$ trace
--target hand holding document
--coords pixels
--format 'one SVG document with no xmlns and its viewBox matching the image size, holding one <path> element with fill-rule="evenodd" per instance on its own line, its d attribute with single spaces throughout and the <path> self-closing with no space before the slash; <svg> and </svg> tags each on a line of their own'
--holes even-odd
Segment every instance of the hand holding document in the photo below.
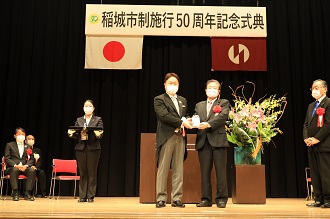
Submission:
<svg viewBox="0 0 330 219">
<path fill-rule="evenodd" d="M 103 130 L 94 130 L 94 132 L 97 138 L 98 137 L 103 133 Z"/>
<path fill-rule="evenodd" d="M 73 129 L 68 129 L 68 135 L 71 137 L 73 134 L 74 133 L 77 131 Z"/>
<path fill-rule="evenodd" d="M 196 128 L 200 125 L 200 117 L 197 115 L 193 115 L 192 118 L 192 125 L 195 129 Z"/>
</svg>

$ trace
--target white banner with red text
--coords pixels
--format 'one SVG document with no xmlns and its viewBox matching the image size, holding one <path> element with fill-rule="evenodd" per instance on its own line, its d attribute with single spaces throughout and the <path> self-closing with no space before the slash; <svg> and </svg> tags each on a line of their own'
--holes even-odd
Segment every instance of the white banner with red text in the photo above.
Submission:
<svg viewBox="0 0 330 219">
<path fill-rule="evenodd" d="M 85 35 L 131 35 L 170 36 L 207 36 L 230 37 L 267 37 L 266 7 L 235 7 L 213 6 L 184 6 L 162 5 L 126 5 L 86 4 L 86 18 Z"/>
</svg>

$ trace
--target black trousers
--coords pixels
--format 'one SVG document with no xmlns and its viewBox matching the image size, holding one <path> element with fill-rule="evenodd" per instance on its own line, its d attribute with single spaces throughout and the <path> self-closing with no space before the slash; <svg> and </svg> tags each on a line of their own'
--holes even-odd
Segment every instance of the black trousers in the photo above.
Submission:
<svg viewBox="0 0 330 219">
<path fill-rule="evenodd" d="M 214 164 L 215 167 L 217 183 L 216 190 L 215 202 L 217 203 L 220 201 L 227 203 L 228 197 L 227 175 L 226 171 L 227 165 L 227 147 L 212 147 L 207 140 L 202 148 L 198 150 L 198 155 L 200 164 L 201 178 L 202 195 L 201 200 L 208 201 L 210 204 L 212 201 L 212 193 L 211 176 L 211 172 Z"/>
<path fill-rule="evenodd" d="M 88 150 L 86 146 L 85 146 L 83 150 L 76 150 L 76 156 L 78 164 L 79 174 L 80 172 L 79 191 L 79 197 L 82 198 L 94 198 L 96 194 L 97 180 L 97 169 L 100 156 L 101 152 L 101 150 Z"/>
<path fill-rule="evenodd" d="M 46 176 L 45 171 L 41 169 L 38 169 L 34 171 L 36 171 L 36 176 L 38 180 L 38 184 L 40 188 L 40 191 L 38 188 L 38 192 L 39 190 L 41 195 L 46 195 Z M 23 185 L 22 192 L 24 193 L 26 190 L 26 181 L 22 181 Z"/>
<path fill-rule="evenodd" d="M 325 202 L 326 203 L 330 203 L 330 152 L 315 152 L 312 147 L 312 150 L 308 152 L 308 155 L 310 171 L 312 180 L 313 189 L 314 191 L 315 201 L 320 201 L 321 203 Z"/>
<path fill-rule="evenodd" d="M 21 172 L 18 168 L 14 167 L 11 167 L 6 170 L 5 174 L 10 174 L 10 182 L 12 190 L 17 190 L 18 188 L 18 177 L 19 175 L 23 175 L 27 176 L 26 185 L 26 190 L 31 191 L 33 191 L 32 190 L 34 186 L 36 174 L 35 170 L 29 167 L 23 172 Z"/>
<path fill-rule="evenodd" d="M 46 175 L 44 171 L 45 170 L 39 169 L 36 170 L 36 175 L 38 179 L 38 183 L 40 187 L 41 196 L 43 194 L 46 194 Z"/>
</svg>

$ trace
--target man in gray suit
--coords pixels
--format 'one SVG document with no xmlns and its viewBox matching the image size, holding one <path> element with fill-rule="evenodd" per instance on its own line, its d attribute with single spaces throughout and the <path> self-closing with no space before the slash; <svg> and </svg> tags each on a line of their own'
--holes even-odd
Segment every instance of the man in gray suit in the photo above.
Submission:
<svg viewBox="0 0 330 219">
<path fill-rule="evenodd" d="M 165 207 L 167 198 L 167 181 L 169 169 L 172 168 L 172 185 L 171 202 L 173 207 L 186 207 L 181 201 L 183 190 L 182 192 L 183 178 L 183 166 L 184 156 L 186 152 L 186 140 L 184 127 L 190 129 L 192 128 L 187 119 L 188 115 L 188 111 L 187 100 L 183 97 L 176 94 L 178 90 L 180 80 L 177 74 L 173 73 L 167 73 L 164 80 L 164 85 L 166 92 L 154 98 L 154 108 L 157 118 L 156 146 L 157 148 L 157 162 L 158 168 L 156 182 L 156 198 L 157 202 L 156 207 L 159 208 Z"/>
<path fill-rule="evenodd" d="M 202 193 L 201 202 L 197 204 L 197 207 L 212 207 L 212 199 L 211 172 L 214 163 L 216 174 L 217 182 L 215 202 L 219 208 L 225 208 L 228 199 L 227 176 L 226 172 L 227 158 L 227 150 L 229 146 L 226 135 L 225 125 L 230 109 L 230 104 L 228 100 L 224 99 L 218 99 L 220 92 L 220 83 L 216 80 L 210 80 L 206 82 L 206 89 L 207 101 L 203 101 L 196 104 L 195 112 L 200 118 L 200 125 L 198 126 L 198 130 L 196 142 L 196 151 L 197 149 L 200 165 L 201 177 Z"/>
<path fill-rule="evenodd" d="M 312 102 L 308 107 L 305 120 L 303 127 L 303 137 L 308 150 L 308 154 L 309 164 L 315 198 L 315 202 L 306 206 L 315 207 L 330 208 L 330 99 L 326 95 L 328 88 L 327 83 L 323 80 L 318 79 L 313 82 L 311 90 L 313 98 L 317 101 Z"/>
<path fill-rule="evenodd" d="M 35 170 L 30 167 L 34 165 L 34 159 L 32 153 L 32 147 L 24 143 L 25 139 L 26 133 L 24 129 L 18 126 L 15 131 L 14 137 L 17 140 L 6 144 L 4 155 L 7 167 L 5 174 L 10 174 L 10 181 L 12 189 L 12 201 L 19 201 L 18 178 L 19 174 L 27 176 L 26 189 L 24 196 L 25 200 L 34 201 L 34 197 L 31 194 L 32 188 L 33 190 L 36 174 Z"/>
</svg>

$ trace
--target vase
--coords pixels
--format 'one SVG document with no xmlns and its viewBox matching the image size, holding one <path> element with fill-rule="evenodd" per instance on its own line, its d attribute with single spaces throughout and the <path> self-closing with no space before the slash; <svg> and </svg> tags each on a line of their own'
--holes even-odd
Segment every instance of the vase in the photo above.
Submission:
<svg viewBox="0 0 330 219">
<path fill-rule="evenodd" d="M 234 147 L 234 164 L 237 165 L 260 165 L 261 163 L 261 152 L 260 149 L 257 155 L 254 159 L 251 155 L 252 151 L 252 147 L 247 146 L 244 146 L 240 147 Z"/>
</svg>

